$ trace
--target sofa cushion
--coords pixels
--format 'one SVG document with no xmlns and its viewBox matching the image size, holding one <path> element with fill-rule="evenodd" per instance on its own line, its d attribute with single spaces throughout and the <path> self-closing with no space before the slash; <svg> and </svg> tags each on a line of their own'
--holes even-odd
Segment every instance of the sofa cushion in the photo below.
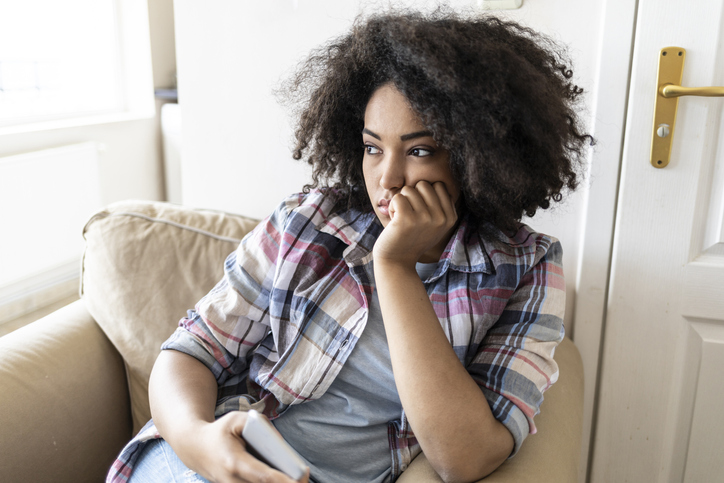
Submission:
<svg viewBox="0 0 724 483">
<path fill-rule="evenodd" d="M 88 309 L 125 361 L 131 400 L 134 434 L 150 417 L 148 398 L 148 381 L 153 364 L 160 351 L 160 345 L 175 329 L 179 320 L 223 277 L 223 261 L 238 245 L 243 236 L 257 224 L 257 220 L 221 212 L 193 209 L 168 203 L 135 201 L 125 201 L 111 205 L 91 218 L 83 232 L 86 243 L 82 266 L 81 295 Z"/>
</svg>

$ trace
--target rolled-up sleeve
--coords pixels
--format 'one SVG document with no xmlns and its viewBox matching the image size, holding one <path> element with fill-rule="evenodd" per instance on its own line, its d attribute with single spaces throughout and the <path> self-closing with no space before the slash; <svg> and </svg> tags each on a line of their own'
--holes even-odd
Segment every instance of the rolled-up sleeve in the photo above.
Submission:
<svg viewBox="0 0 724 483">
<path fill-rule="evenodd" d="M 471 374 L 481 387 L 495 417 L 509 429 L 515 440 L 515 446 L 511 456 L 517 453 L 528 434 L 535 433 L 534 416 L 539 413 L 544 393 L 558 378 L 558 367 L 553 358 L 555 349 L 564 337 L 563 317 L 565 308 L 565 285 L 561 261 L 562 253 L 560 242 L 544 236 L 537 244 L 535 262 L 521 276 L 517 287 L 508 301 L 502 314 L 486 335 L 471 365 Z"/>
<path fill-rule="evenodd" d="M 237 249 L 228 256 L 224 265 L 224 276 L 211 291 L 198 302 L 194 310 L 190 310 L 187 316 L 181 320 L 177 329 L 161 347 L 165 350 L 176 350 L 195 357 L 207 366 L 221 384 L 247 370 L 247 356 L 269 332 L 269 300 L 278 261 L 282 235 L 290 207 L 290 200 L 285 200 L 270 216 L 265 219 L 244 238 Z"/>
</svg>

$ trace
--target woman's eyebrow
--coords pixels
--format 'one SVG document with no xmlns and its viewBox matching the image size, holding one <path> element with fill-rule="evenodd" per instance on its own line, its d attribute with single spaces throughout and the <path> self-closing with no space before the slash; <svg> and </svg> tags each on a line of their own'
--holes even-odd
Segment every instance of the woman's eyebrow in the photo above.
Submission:
<svg viewBox="0 0 724 483">
<path fill-rule="evenodd" d="M 364 127 L 362 132 L 365 134 L 367 134 L 379 140 L 381 140 L 381 137 L 375 133 Z"/>
<path fill-rule="evenodd" d="M 420 131 L 408 134 L 407 134 L 400 136 L 401 141 L 405 141 L 416 138 L 421 137 L 432 136 L 432 133 L 429 131 Z"/>
<path fill-rule="evenodd" d="M 400 136 L 401 141 L 405 141 L 416 138 L 421 137 L 432 136 L 432 133 L 429 131 L 419 131 Z M 371 136 L 381 141 L 381 137 L 377 134 L 373 132 L 366 128 L 363 128 L 363 133 Z"/>
</svg>

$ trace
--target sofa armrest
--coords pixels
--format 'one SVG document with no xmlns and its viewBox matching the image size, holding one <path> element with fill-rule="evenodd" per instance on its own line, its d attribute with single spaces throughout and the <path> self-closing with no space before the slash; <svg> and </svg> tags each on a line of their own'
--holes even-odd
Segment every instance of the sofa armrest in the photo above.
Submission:
<svg viewBox="0 0 724 483">
<path fill-rule="evenodd" d="M 77 301 L 38 321 L 0 338 L 0 473 L 0 481 L 52 481 L 56 482 L 101 481 L 114 458 L 131 436 L 131 421 L 128 391 L 123 360 L 87 311 L 82 301 Z"/>
<path fill-rule="evenodd" d="M 494 472 L 481 482 L 492 483 L 577 483 L 583 416 L 583 368 L 579 351 L 570 339 L 565 338 L 556 350 L 554 358 L 559 365 L 560 375 L 559 381 L 546 392 L 544 401 L 541 406 L 541 413 L 535 418 L 537 433 L 528 437 L 516 456 L 506 461 Z M 397 481 L 398 483 L 441 482 L 441 478 L 435 472 L 422 452 L 410 465 Z"/>
</svg>

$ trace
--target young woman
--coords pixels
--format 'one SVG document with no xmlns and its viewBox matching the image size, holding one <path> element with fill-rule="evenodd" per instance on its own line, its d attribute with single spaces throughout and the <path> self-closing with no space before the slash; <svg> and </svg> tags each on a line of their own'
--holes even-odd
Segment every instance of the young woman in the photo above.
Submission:
<svg viewBox="0 0 724 483">
<path fill-rule="evenodd" d="M 580 131 L 573 105 L 581 91 L 571 83 L 565 59 L 548 40 L 523 27 L 491 17 L 465 18 L 440 10 L 429 16 L 413 13 L 377 16 L 358 21 L 347 35 L 314 52 L 289 85 L 288 94 L 302 105 L 294 156 L 313 165 L 313 185 L 287 199 L 247 237 L 225 263 L 225 278 L 197 305 L 163 347 L 152 374 L 149 390 L 153 420 L 130 442 L 112 468 L 108 481 L 171 481 L 171 474 L 213 481 L 292 481 L 250 455 L 241 436 L 248 408 L 262 411 L 311 467 L 310 482 L 381 482 L 394 480 L 421 450 L 445 481 L 474 481 L 488 474 L 517 452 L 527 434 L 535 432 L 534 420 L 546 389 L 557 380 L 558 370 L 552 355 L 562 338 L 565 297 L 560 243 L 520 223 L 520 218 L 561 199 L 561 192 L 576 187 L 578 166 L 590 137 Z"/>
</svg>

